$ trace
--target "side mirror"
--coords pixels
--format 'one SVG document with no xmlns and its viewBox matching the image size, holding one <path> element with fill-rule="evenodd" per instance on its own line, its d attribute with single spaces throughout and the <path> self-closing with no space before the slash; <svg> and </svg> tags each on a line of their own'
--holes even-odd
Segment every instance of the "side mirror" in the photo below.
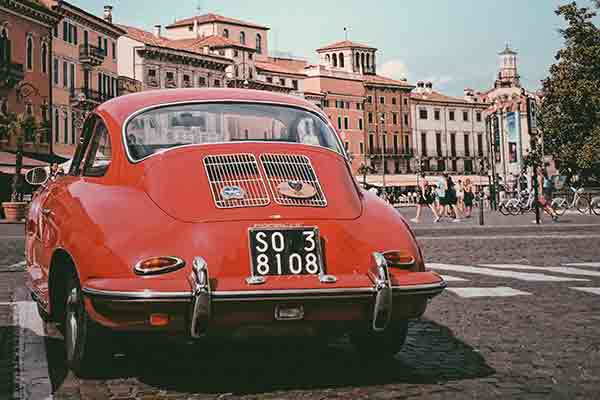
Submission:
<svg viewBox="0 0 600 400">
<path fill-rule="evenodd" d="M 41 185 L 45 184 L 48 180 L 49 176 L 49 172 L 43 167 L 37 167 L 30 170 L 26 173 L 25 178 L 26 182 L 32 185 Z"/>
</svg>

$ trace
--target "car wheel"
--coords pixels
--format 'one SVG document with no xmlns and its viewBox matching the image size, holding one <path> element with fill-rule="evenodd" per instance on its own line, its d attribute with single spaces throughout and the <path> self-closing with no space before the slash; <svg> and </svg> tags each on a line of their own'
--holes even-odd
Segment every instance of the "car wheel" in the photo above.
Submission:
<svg viewBox="0 0 600 400">
<path fill-rule="evenodd" d="M 360 332 L 351 334 L 350 338 L 352 343 L 361 355 L 363 357 L 373 359 L 391 358 L 400 351 L 406 340 L 408 329 L 408 320 L 391 324 L 383 332 L 377 332 L 370 330 L 367 332 Z"/>
<path fill-rule="evenodd" d="M 577 201 L 575 205 L 577 209 L 580 213 L 585 214 L 589 212 L 590 204 L 587 198 L 583 197 L 580 197 Z"/>
<path fill-rule="evenodd" d="M 68 367 L 79 377 L 88 376 L 93 368 L 98 368 L 102 363 L 110 358 L 113 354 L 107 346 L 106 335 L 96 323 L 90 319 L 84 306 L 83 297 L 78 279 L 74 276 L 70 276 L 66 286 L 66 300 L 64 318 L 62 329 L 64 336 L 66 359 Z"/>
</svg>

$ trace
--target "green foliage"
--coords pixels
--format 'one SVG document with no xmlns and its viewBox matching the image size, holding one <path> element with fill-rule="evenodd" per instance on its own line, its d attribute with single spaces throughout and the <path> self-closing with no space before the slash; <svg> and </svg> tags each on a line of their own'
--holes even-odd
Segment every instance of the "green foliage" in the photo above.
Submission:
<svg viewBox="0 0 600 400">
<path fill-rule="evenodd" d="M 584 179 L 593 175 L 600 177 L 600 89 L 600 31 L 591 20 L 596 14 L 588 8 L 579 8 L 574 2 L 557 8 L 556 14 L 563 17 L 567 23 L 566 28 L 559 30 L 565 41 L 565 47 L 558 51 L 555 58 L 557 62 L 550 67 L 550 76 L 543 81 L 543 91 L 544 97 L 539 116 L 539 123 L 544 135 L 545 153 L 552 155 L 557 162 L 562 172 L 570 176 L 578 175 Z"/>
</svg>

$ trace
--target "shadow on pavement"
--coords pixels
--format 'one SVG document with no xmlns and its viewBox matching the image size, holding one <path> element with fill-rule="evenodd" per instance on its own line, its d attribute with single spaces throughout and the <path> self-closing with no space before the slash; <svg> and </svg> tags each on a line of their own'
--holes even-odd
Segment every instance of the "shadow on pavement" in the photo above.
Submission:
<svg viewBox="0 0 600 400">
<path fill-rule="evenodd" d="M 394 359 L 383 362 L 367 362 L 359 357 L 347 340 L 342 340 L 326 347 L 315 347 L 291 345 L 258 345 L 250 343 L 205 344 L 199 343 L 192 345 L 166 343 L 155 345 L 127 342 L 127 355 L 113 359 L 111 365 L 98 366 L 97 373 L 89 377 L 96 380 L 132 378 L 161 390 L 191 393 L 230 393 L 247 394 L 285 390 L 294 390 L 403 383 L 431 383 L 485 377 L 495 372 L 486 362 L 481 354 L 455 337 L 448 328 L 428 320 L 412 322 L 406 346 Z M 62 340 L 47 339 L 48 353 L 53 388 L 59 388 L 67 375 Z"/>
</svg>

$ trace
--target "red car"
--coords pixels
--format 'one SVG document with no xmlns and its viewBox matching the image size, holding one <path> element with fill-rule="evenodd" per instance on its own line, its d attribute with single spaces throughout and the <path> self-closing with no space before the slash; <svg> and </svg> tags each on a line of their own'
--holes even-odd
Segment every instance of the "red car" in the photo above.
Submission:
<svg viewBox="0 0 600 400">
<path fill-rule="evenodd" d="M 396 210 L 372 194 L 360 189 L 352 175 L 343 144 L 322 110 L 301 98 L 245 89 L 186 89 L 147 92 L 119 97 L 100 105 L 85 121 L 81 140 L 66 175 L 46 178 L 44 171 L 35 170 L 28 179 L 42 185 L 32 201 L 26 225 L 26 255 L 29 287 L 43 317 L 57 322 L 64 332 L 68 365 L 78 374 L 92 366 L 99 357 L 107 356 L 110 331 L 166 333 L 190 338 L 274 336 L 314 337 L 320 340 L 347 334 L 362 353 L 371 356 L 395 355 L 406 339 L 408 319 L 421 317 L 429 299 L 443 291 L 445 283 L 439 275 L 425 271 L 423 257 L 412 232 Z"/>
</svg>

